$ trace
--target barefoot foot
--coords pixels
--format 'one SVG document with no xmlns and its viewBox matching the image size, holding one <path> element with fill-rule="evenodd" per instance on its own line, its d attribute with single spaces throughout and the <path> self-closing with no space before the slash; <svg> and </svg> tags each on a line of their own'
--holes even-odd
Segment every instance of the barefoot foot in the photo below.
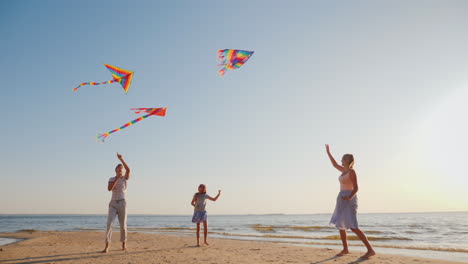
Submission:
<svg viewBox="0 0 468 264">
<path fill-rule="evenodd" d="M 210 244 L 206 241 L 204 241 L 204 244 L 208 246 Z"/>
<path fill-rule="evenodd" d="M 110 249 L 106 248 L 102 251 L 100 252 L 103 253 L 107 253 L 110 251 L 108 250 Z"/>
<path fill-rule="evenodd" d="M 373 251 L 369 251 L 364 255 L 359 258 L 367 259 L 375 255 L 376 255 L 375 251 L 371 250 Z"/>
<path fill-rule="evenodd" d="M 338 256 L 343 256 L 350 253 L 349 252 L 348 250 L 343 250 L 339 253 L 335 255 Z"/>
</svg>

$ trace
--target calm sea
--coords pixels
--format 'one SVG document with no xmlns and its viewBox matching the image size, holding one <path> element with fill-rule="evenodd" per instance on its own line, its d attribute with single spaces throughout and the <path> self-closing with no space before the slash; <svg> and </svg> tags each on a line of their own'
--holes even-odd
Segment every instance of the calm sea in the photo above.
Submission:
<svg viewBox="0 0 468 264">
<path fill-rule="evenodd" d="M 449 260 L 468 262 L 468 212 L 456 212 L 452 213 L 403 213 L 381 214 L 358 214 L 360 227 L 367 235 L 377 252 Z M 209 215 L 209 229 L 211 237 L 245 240 L 251 240 L 279 242 L 297 245 L 333 248 L 340 249 L 341 244 L 338 231 L 334 228 L 328 226 L 330 214 L 296 215 L 283 215 Z M 0 232 L 13 232 L 26 229 L 72 231 L 104 231 L 106 220 L 106 215 L 0 215 Z M 191 216 L 129 215 L 128 220 L 128 231 L 150 233 L 157 233 L 194 236 L 194 229 L 195 225 L 191 223 Z M 353 240 L 353 232 L 348 232 L 352 251 L 366 251 L 359 240 Z M 6 244 L 14 241 L 0 237 L 0 244 Z M 114 228 L 118 228 L 117 221 Z"/>
</svg>

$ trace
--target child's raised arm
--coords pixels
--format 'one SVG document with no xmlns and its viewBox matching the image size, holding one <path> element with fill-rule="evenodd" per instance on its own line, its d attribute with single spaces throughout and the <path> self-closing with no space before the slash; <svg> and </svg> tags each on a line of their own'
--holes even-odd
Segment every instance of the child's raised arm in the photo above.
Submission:
<svg viewBox="0 0 468 264">
<path fill-rule="evenodd" d="M 221 190 L 218 190 L 218 192 L 217 196 L 213 198 L 209 196 L 207 196 L 208 199 L 212 201 L 216 201 L 219 197 L 221 193 Z"/>
</svg>

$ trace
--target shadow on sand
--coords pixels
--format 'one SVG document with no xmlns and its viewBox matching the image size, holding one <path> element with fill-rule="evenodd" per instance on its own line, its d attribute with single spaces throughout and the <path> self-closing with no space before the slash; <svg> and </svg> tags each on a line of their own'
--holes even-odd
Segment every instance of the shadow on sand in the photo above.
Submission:
<svg viewBox="0 0 468 264">
<path fill-rule="evenodd" d="M 131 251 L 121 252 L 123 251 L 117 250 L 112 250 L 108 253 L 101 253 L 101 251 L 78 253 L 67 254 L 57 255 L 41 256 L 26 258 L 16 259 L 12 259 L 0 260 L 0 263 L 5 264 L 26 264 L 49 263 L 54 263 L 64 261 L 78 260 L 89 259 L 99 259 L 104 258 L 109 256 L 128 255 L 134 255 L 151 252 L 158 252 L 176 250 L 184 249 L 193 248 L 192 246 L 187 246 L 185 247 L 171 248 L 167 248 L 155 250 Z M 117 251 L 120 251 L 119 253 L 113 253 Z"/>
<path fill-rule="evenodd" d="M 315 262 L 311 262 L 310 264 L 317 264 L 331 262 L 337 261 L 335 260 L 339 258 L 342 256 L 333 256 L 333 257 L 326 259 Z M 355 261 L 348 262 L 348 264 L 355 264 L 364 262 L 370 259 L 363 258 L 359 258 Z"/>
</svg>

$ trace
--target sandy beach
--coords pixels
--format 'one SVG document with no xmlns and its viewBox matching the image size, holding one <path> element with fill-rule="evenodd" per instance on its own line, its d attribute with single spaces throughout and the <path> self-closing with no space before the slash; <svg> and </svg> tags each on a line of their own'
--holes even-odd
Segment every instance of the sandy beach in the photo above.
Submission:
<svg viewBox="0 0 468 264">
<path fill-rule="evenodd" d="M 128 250 L 124 252 L 120 250 L 120 244 L 117 240 L 119 236 L 118 232 L 114 233 L 110 252 L 106 254 L 100 253 L 104 245 L 104 232 L 71 232 L 37 231 L 34 232 L 0 233 L 0 237 L 17 238 L 25 239 L 17 243 L 0 246 L 0 263 L 8 264 L 19 263 L 29 264 L 40 263 L 123 263 L 127 264 L 148 263 L 203 263 L 207 264 L 222 263 L 306 263 L 310 264 L 329 263 L 373 263 L 378 264 L 403 263 L 407 264 L 416 263 L 440 264 L 463 263 L 459 262 L 446 261 L 391 255 L 380 254 L 368 260 L 358 259 L 362 252 L 356 252 L 343 257 L 334 257 L 338 250 L 285 245 L 279 243 L 243 241 L 223 239 L 209 239 L 210 246 L 194 247 L 195 237 L 136 233 L 129 233 Z"/>
</svg>

